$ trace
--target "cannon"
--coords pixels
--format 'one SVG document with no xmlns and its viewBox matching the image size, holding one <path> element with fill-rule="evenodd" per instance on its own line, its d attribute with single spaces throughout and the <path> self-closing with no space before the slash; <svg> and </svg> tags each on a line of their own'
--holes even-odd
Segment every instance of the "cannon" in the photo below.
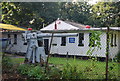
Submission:
<svg viewBox="0 0 120 81">
<path fill-rule="evenodd" d="M 27 44 L 28 45 L 25 57 L 25 64 L 26 62 L 29 63 L 40 63 L 41 61 L 46 62 L 48 54 L 47 56 L 45 53 L 45 51 L 43 41 L 43 37 L 53 37 L 51 36 L 56 37 L 71 36 L 77 36 L 77 34 L 59 34 L 61 33 L 57 34 L 53 34 L 55 35 L 43 33 L 39 31 L 40 32 L 38 32 L 24 31 L 26 32 L 24 34 L 23 32 L 24 44 Z"/>
</svg>

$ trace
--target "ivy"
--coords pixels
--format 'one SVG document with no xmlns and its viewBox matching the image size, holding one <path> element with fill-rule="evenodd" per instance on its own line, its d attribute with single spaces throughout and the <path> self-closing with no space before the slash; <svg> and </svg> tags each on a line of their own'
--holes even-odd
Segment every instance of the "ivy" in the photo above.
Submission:
<svg viewBox="0 0 120 81">
<path fill-rule="evenodd" d="M 90 39 L 89 43 L 90 42 L 89 46 L 89 50 L 87 51 L 87 55 L 91 56 L 95 50 L 99 51 L 97 50 L 101 49 L 101 44 L 100 40 L 101 42 L 100 35 L 103 33 L 100 31 L 91 31 L 91 35 L 89 39 Z"/>
</svg>

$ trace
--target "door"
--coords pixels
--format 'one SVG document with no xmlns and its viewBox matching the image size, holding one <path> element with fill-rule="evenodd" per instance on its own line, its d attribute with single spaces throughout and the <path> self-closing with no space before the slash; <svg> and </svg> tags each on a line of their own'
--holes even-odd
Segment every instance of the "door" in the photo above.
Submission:
<svg viewBox="0 0 120 81">
<path fill-rule="evenodd" d="M 49 39 L 44 39 L 44 44 L 45 54 L 47 54 L 48 56 L 49 50 Z"/>
</svg>

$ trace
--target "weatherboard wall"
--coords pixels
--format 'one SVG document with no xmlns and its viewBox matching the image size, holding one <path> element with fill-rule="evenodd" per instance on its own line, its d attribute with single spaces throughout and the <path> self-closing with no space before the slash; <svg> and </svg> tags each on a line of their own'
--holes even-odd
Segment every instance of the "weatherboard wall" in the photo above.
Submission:
<svg viewBox="0 0 120 81">
<path fill-rule="evenodd" d="M 78 40 L 79 40 L 77 35 L 77 37 L 71 36 L 73 37 L 66 37 L 66 46 L 61 46 L 61 37 L 57 37 L 53 38 L 53 42 L 51 50 L 51 53 L 54 54 L 66 55 L 68 51 L 69 56 L 70 55 L 85 56 L 90 56 L 86 54 L 90 47 L 89 46 L 89 32 L 81 32 L 84 33 L 84 38 L 83 42 L 84 46 L 78 46 L 79 42 L 78 44 Z M 100 39 L 101 37 L 101 42 L 102 46 L 101 47 L 102 49 L 101 50 L 97 50 L 97 47 L 96 49 L 93 53 L 92 57 L 93 56 L 105 57 L 105 53 L 106 49 L 105 50 L 106 44 L 106 34 L 104 33 L 103 32 L 101 36 Z M 75 42 L 74 43 L 70 43 L 69 40 L 69 38 L 75 38 Z M 51 38 L 49 37 L 50 38 L 46 38 L 44 39 L 49 39 L 49 45 L 50 43 Z M 58 45 L 54 45 L 54 43 L 56 44 Z"/>
<path fill-rule="evenodd" d="M 74 37 L 66 37 L 66 46 L 61 46 L 61 37 L 54 37 L 53 40 L 51 51 L 52 54 L 66 55 L 68 51 L 69 56 L 70 55 L 85 56 L 89 56 L 91 55 L 87 55 L 87 51 L 90 49 L 89 44 L 89 33 L 91 33 L 86 31 L 82 32 L 83 34 L 84 32 L 84 38 L 83 42 L 84 46 L 78 46 L 78 36 L 76 37 L 72 36 Z M 100 37 L 101 41 L 101 49 L 95 48 L 95 50 L 91 56 L 104 57 L 106 57 L 106 33 L 104 32 L 103 31 Z M 116 38 L 117 36 L 116 40 L 116 44 L 117 42 L 118 46 L 111 47 L 110 45 L 109 55 L 109 58 L 114 58 L 118 52 L 120 44 L 119 45 L 119 41 L 118 39 L 120 39 L 120 38 L 117 31 L 115 32 L 116 34 Z M 75 43 L 69 43 L 69 38 L 75 38 Z M 49 45 L 50 43 L 51 38 L 49 37 L 50 38 L 46 38 L 44 39 L 49 39 Z"/>
<path fill-rule="evenodd" d="M 13 53 L 20 53 L 18 52 L 22 53 L 26 53 L 27 47 L 27 45 L 23 45 L 24 42 L 22 38 L 22 32 L 6 32 L 2 34 L 4 38 L 8 38 L 8 33 L 10 36 L 10 41 L 11 43 L 8 42 L 9 44 L 7 47 L 6 51 Z M 18 43 L 14 44 L 15 38 L 14 37 L 15 33 L 17 36 L 17 40 L 16 38 L 17 42 Z"/>
</svg>

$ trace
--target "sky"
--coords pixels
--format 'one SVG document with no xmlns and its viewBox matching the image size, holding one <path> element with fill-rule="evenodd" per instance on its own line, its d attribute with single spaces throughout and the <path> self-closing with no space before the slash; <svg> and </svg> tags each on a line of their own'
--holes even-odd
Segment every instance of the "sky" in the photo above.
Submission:
<svg viewBox="0 0 120 81">
<path fill-rule="evenodd" d="M 91 0 L 87 2 L 90 4 L 96 4 L 97 1 L 100 1 L 98 0 Z"/>
</svg>

